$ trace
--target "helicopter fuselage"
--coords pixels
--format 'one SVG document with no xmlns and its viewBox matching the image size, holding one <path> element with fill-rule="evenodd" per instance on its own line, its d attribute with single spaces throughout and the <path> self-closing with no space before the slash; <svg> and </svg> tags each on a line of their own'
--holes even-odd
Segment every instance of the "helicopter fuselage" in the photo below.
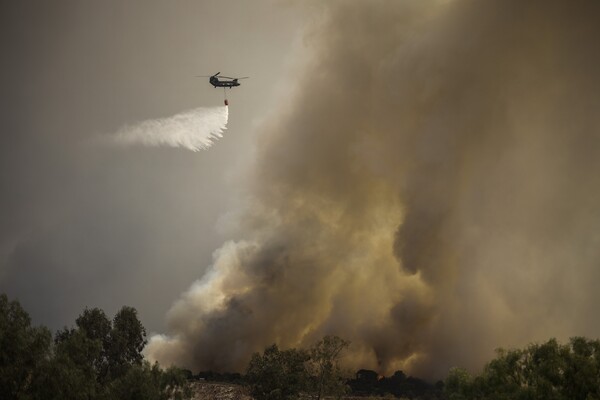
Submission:
<svg viewBox="0 0 600 400">
<path fill-rule="evenodd" d="M 237 79 L 229 80 L 219 80 L 216 76 L 212 76 L 209 81 L 215 88 L 218 87 L 229 87 L 229 88 L 233 87 L 240 86 L 240 84 Z"/>
</svg>

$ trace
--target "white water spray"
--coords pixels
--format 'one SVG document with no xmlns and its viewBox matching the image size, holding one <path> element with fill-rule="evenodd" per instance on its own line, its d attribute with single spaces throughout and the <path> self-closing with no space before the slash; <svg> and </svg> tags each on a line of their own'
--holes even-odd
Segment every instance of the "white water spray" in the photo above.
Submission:
<svg viewBox="0 0 600 400">
<path fill-rule="evenodd" d="M 223 107 L 197 108 L 165 118 L 146 120 L 130 125 L 126 125 L 120 128 L 113 137 L 115 143 L 122 145 L 129 145 L 140 144 L 148 146 L 159 146 L 182 147 L 193 151 L 197 151 L 211 147 L 214 141 L 223 136 L 222 133 L 226 128 L 228 120 L 228 106 Z"/>
</svg>

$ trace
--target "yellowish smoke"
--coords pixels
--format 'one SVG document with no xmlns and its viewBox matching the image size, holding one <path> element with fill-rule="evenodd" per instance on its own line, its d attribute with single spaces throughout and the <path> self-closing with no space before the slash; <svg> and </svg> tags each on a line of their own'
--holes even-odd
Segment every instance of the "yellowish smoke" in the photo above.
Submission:
<svg viewBox="0 0 600 400">
<path fill-rule="evenodd" d="M 296 95 L 276 119 L 269 122 L 259 142 L 256 167 L 249 174 L 248 202 L 237 222 L 243 241 L 227 243 L 215 253 L 212 269 L 184 294 L 168 313 L 169 333 L 152 339 L 147 350 L 149 358 L 186 365 L 193 369 L 244 370 L 251 354 L 276 341 L 281 347 L 309 345 L 324 334 L 336 334 L 353 342 L 347 361 L 348 366 L 373 368 L 385 373 L 401 368 L 420 376 L 443 378 L 451 365 L 479 368 L 496 347 L 519 345 L 553 336 L 600 335 L 600 323 L 594 308 L 600 299 L 594 283 L 600 278 L 600 141 L 598 111 L 600 100 L 600 54 L 597 50 L 599 1 L 564 1 L 524 2 L 520 0 L 382 1 L 333 1 L 313 8 L 318 21 L 307 35 L 308 61 Z"/>
</svg>

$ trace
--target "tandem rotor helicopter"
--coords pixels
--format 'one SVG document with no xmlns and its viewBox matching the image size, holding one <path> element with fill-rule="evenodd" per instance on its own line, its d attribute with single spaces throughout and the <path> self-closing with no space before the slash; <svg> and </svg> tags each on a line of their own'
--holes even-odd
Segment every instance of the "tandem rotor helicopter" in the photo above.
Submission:
<svg viewBox="0 0 600 400">
<path fill-rule="evenodd" d="M 223 76 L 219 76 L 221 72 L 217 72 L 216 74 L 209 76 L 195 76 L 198 77 L 209 77 L 209 82 L 214 88 L 221 87 L 226 88 L 230 88 L 236 87 L 241 85 L 237 80 L 246 79 L 250 77 L 242 77 L 236 78 Z M 227 107 L 228 101 L 225 97 L 224 102 Z M 222 80 L 226 78 L 228 80 Z"/>
</svg>

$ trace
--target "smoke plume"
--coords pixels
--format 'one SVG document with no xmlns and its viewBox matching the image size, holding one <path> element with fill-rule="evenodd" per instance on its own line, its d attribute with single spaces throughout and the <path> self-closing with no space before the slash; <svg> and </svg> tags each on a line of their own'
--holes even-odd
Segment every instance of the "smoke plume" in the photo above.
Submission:
<svg viewBox="0 0 600 400">
<path fill-rule="evenodd" d="M 131 125 L 127 125 L 119 129 L 117 133 L 112 137 L 115 143 L 122 145 L 142 144 L 148 146 L 159 146 L 182 147 L 194 151 L 209 148 L 217 138 L 222 137 L 222 133 L 226 128 L 228 117 L 228 106 L 222 107 L 198 108 L 166 118 L 147 120 Z"/>
<path fill-rule="evenodd" d="M 336 334 L 352 341 L 347 366 L 373 368 L 385 373 L 400 369 L 422 376 L 440 378 L 454 365 L 475 369 L 492 356 L 494 348 L 521 345 L 553 336 L 600 335 L 600 324 L 595 307 L 600 298 L 596 285 L 600 276 L 600 140 L 598 110 L 600 103 L 600 54 L 598 50 L 600 1 L 453 0 L 449 1 L 334 1 L 314 6 L 315 20 L 305 38 L 308 55 L 294 98 L 262 130 L 255 167 L 248 178 L 246 208 L 238 212 L 236 236 L 246 239 L 227 243 L 215 253 L 211 270 L 180 297 L 168 314 L 169 334 L 153 337 L 147 349 L 148 357 L 167 364 L 176 363 L 193 369 L 244 370 L 251 354 L 276 341 L 281 347 L 309 345 L 325 334 Z"/>
</svg>

